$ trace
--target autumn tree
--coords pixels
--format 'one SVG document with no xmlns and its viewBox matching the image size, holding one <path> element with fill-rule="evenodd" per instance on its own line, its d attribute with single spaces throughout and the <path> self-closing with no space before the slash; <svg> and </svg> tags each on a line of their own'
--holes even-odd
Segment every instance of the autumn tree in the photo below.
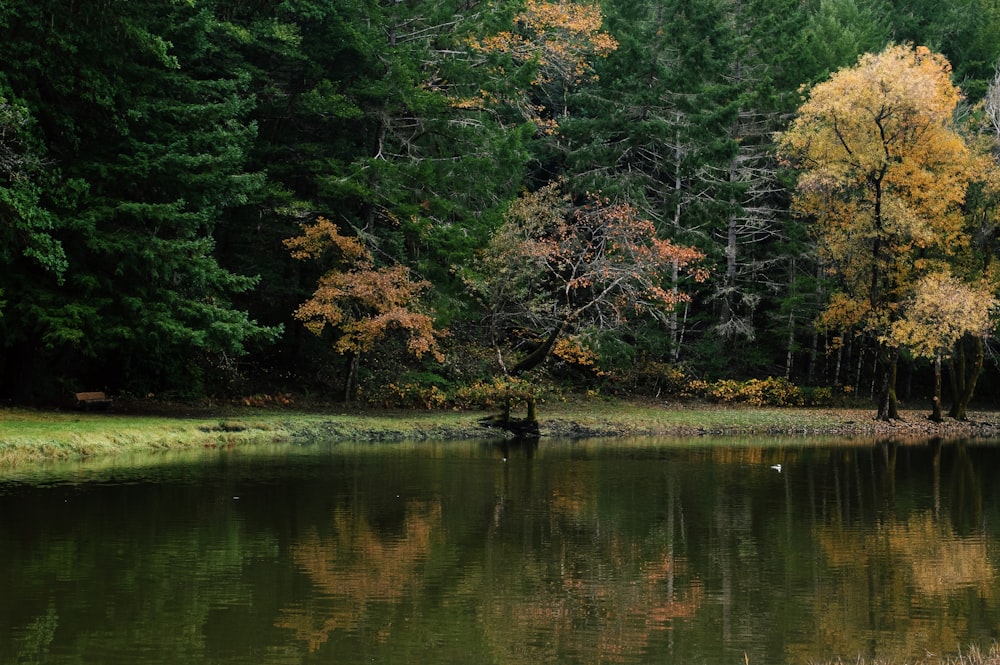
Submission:
<svg viewBox="0 0 1000 665">
<path fill-rule="evenodd" d="M 915 355 L 931 359 L 934 364 L 934 390 L 932 420 L 942 420 L 941 400 L 942 386 L 942 359 L 950 355 L 952 349 L 967 335 L 986 336 L 992 328 L 991 314 L 996 305 L 996 301 L 987 285 L 969 285 L 944 272 L 927 274 L 918 281 L 913 294 L 904 304 L 901 317 L 893 322 L 888 343 L 906 345 Z M 953 399 L 957 402 L 962 399 L 956 389 Z"/>
<path fill-rule="evenodd" d="M 335 256 L 335 265 L 321 277 L 314 295 L 299 307 L 295 314 L 313 334 L 321 335 L 329 326 L 335 333 L 334 349 L 350 359 L 350 368 L 345 383 L 345 401 L 349 401 L 357 385 L 358 368 L 361 356 L 373 350 L 395 330 L 404 333 L 407 350 L 418 359 L 428 354 L 439 360 L 443 359 L 437 345 L 438 332 L 434 329 L 432 316 L 419 309 L 419 297 L 429 285 L 427 281 L 413 279 L 408 268 L 402 265 L 376 266 L 371 254 L 357 237 L 342 235 L 338 227 L 321 216 L 313 223 L 304 225 L 302 235 L 285 240 L 285 244 L 295 259 L 319 259 L 332 252 Z"/>
<path fill-rule="evenodd" d="M 652 223 L 639 217 L 628 203 L 590 194 L 582 205 L 574 206 L 570 196 L 562 192 L 559 183 L 551 183 L 538 191 L 522 196 L 511 205 L 504 222 L 483 252 L 475 275 L 468 275 L 468 283 L 488 309 L 491 335 L 503 373 L 515 376 L 541 365 L 561 337 L 572 331 L 621 329 L 632 319 L 648 314 L 663 316 L 689 297 L 683 292 L 673 288 L 669 278 L 675 267 L 702 281 L 707 273 L 698 265 L 703 256 L 698 250 L 659 238 Z M 508 368 L 502 348 L 514 337 L 526 337 L 533 349 Z"/>
<path fill-rule="evenodd" d="M 1000 238 L 1000 166 L 1000 68 L 988 85 L 982 102 L 972 107 L 972 112 L 966 116 L 970 145 L 980 152 L 982 167 L 978 169 L 979 177 L 970 189 L 966 199 L 965 207 L 968 229 L 972 240 L 970 249 L 960 264 L 960 273 L 966 282 L 997 284 L 1000 279 L 1000 265 L 996 260 Z M 949 416 L 963 420 L 985 360 L 987 335 L 970 333 L 963 336 L 953 345 L 950 355 L 950 377 L 952 386 L 953 400 Z"/>
<path fill-rule="evenodd" d="M 615 38 L 601 29 L 603 14 L 598 4 L 537 0 L 527 0 L 526 7 L 513 18 L 514 29 L 501 30 L 491 35 L 470 38 L 469 45 L 472 50 L 496 59 L 492 64 L 494 81 L 501 84 L 501 89 L 494 93 L 483 92 L 488 97 L 496 94 L 498 100 L 511 105 L 521 117 L 533 123 L 544 133 L 555 133 L 561 117 L 567 114 L 567 96 L 576 86 L 595 77 L 592 59 L 606 56 L 619 46 Z"/>
<path fill-rule="evenodd" d="M 897 350 L 889 334 L 901 315 L 899 306 L 911 294 L 918 279 L 968 243 L 961 209 L 974 168 L 968 146 L 957 130 L 952 116 L 962 95 L 950 79 L 948 60 L 922 47 L 890 46 L 880 53 L 863 55 L 854 67 L 841 70 L 811 90 L 787 131 L 780 138 L 781 151 L 800 169 L 793 206 L 796 212 L 812 220 L 822 259 L 838 279 L 839 287 L 821 317 L 823 324 L 842 329 L 858 328 L 878 339 L 880 388 L 877 417 L 890 420 L 898 416 L 895 388 Z"/>
</svg>

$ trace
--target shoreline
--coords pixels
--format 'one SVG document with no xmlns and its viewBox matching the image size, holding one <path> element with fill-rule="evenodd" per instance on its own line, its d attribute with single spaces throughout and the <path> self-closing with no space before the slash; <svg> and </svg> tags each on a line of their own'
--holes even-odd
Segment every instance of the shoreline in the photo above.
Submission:
<svg viewBox="0 0 1000 665">
<path fill-rule="evenodd" d="M 321 439 L 334 441 L 375 443 L 408 440 L 502 440 L 514 437 L 505 431 L 484 427 L 479 421 L 488 411 L 425 411 L 354 409 L 331 405 L 303 410 L 228 406 L 189 408 L 123 404 L 107 411 L 94 412 L 0 409 L 0 471 L 25 464 L 131 453 L 201 448 L 215 448 Z M 899 421 L 885 422 L 874 420 L 874 410 L 849 408 L 762 407 L 599 400 L 582 400 L 542 405 L 539 411 L 539 428 L 542 440 L 624 437 L 716 438 L 757 436 L 766 437 L 840 437 L 853 440 L 916 442 L 927 440 L 1000 440 L 1000 412 L 973 410 L 966 421 L 931 422 L 927 410 L 903 410 Z"/>
</svg>

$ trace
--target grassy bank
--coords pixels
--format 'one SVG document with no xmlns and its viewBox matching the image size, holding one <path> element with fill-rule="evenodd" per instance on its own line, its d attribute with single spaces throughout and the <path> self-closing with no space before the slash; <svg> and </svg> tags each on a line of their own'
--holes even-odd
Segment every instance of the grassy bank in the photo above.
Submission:
<svg viewBox="0 0 1000 665">
<path fill-rule="evenodd" d="M 212 408 L 145 408 L 128 405 L 106 412 L 41 411 L 9 408 L 0 410 L 0 467 L 48 460 L 199 447 L 226 447 L 317 438 L 360 441 L 450 439 L 500 437 L 503 433 L 482 427 L 478 421 L 483 412 L 347 410 L 337 407 L 309 410 L 291 410 L 225 406 Z M 891 437 L 896 436 L 994 436 L 1000 438 L 1000 413 L 972 413 L 968 423 L 930 423 L 923 412 L 905 412 L 902 421 L 890 424 L 874 422 L 871 411 L 832 409 L 721 407 L 706 405 L 637 403 L 601 400 L 586 400 L 542 405 L 539 414 L 542 435 L 568 437 L 662 435 L 685 436 L 767 434 Z"/>
<path fill-rule="evenodd" d="M 928 654 L 926 658 L 903 662 L 912 665 L 1000 665 L 1000 648 L 995 642 L 985 650 L 976 645 L 972 645 L 963 651 L 952 654 Z M 892 665 L 898 661 L 890 659 L 866 659 L 860 656 L 853 660 L 841 660 L 831 661 L 826 665 Z"/>
<path fill-rule="evenodd" d="M 368 414 L 331 414 L 253 409 L 224 408 L 217 413 L 200 413 L 196 415 L 154 415 L 110 412 L 84 413 L 8 409 L 0 410 L 0 467 L 48 460 L 203 447 L 227 447 L 294 440 L 303 437 L 393 439 L 419 435 L 420 431 L 448 431 L 441 422 L 451 423 L 455 431 L 472 428 L 475 418 L 470 414 L 434 414 L 434 418 L 425 413 L 403 414 L 376 413 Z"/>
</svg>

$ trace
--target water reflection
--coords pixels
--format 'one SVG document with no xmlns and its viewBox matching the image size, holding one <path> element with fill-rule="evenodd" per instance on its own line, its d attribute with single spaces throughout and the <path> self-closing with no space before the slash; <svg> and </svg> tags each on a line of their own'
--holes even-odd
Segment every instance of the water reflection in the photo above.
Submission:
<svg viewBox="0 0 1000 665">
<path fill-rule="evenodd" d="M 989 482 L 1000 461 L 1000 447 L 936 442 L 907 446 L 887 442 L 729 441 L 693 447 L 690 441 L 620 440 L 581 442 L 440 443 L 277 447 L 36 470 L 0 481 L 0 570 L 6 579 L 0 605 L 0 662 L 192 663 L 415 662 L 573 663 L 734 662 L 803 663 L 832 658 L 881 657 L 901 661 L 994 640 L 1000 615 L 997 579 L 1000 497 Z"/>
</svg>

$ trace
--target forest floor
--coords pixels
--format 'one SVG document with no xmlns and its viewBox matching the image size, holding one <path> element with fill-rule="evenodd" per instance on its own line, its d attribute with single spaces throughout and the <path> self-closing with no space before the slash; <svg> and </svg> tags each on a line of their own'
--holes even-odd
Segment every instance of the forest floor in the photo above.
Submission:
<svg viewBox="0 0 1000 665">
<path fill-rule="evenodd" d="M 334 404 L 248 406 L 228 403 L 178 404 L 140 401 L 115 403 L 107 411 L 39 410 L 0 407 L 0 469 L 25 463 L 185 448 L 209 448 L 303 440 L 370 441 L 481 439 L 507 437 L 505 431 L 484 427 L 480 421 L 488 411 L 440 411 L 367 409 Z M 890 439 L 1000 439 L 1000 411 L 971 411 L 966 421 L 931 422 L 928 410 L 904 410 L 899 421 L 878 422 L 872 409 L 725 406 L 702 403 L 582 398 L 539 404 L 538 417 L 541 437 L 563 438 L 662 436 L 696 439 L 737 436 L 822 436 L 876 441 Z"/>
</svg>

